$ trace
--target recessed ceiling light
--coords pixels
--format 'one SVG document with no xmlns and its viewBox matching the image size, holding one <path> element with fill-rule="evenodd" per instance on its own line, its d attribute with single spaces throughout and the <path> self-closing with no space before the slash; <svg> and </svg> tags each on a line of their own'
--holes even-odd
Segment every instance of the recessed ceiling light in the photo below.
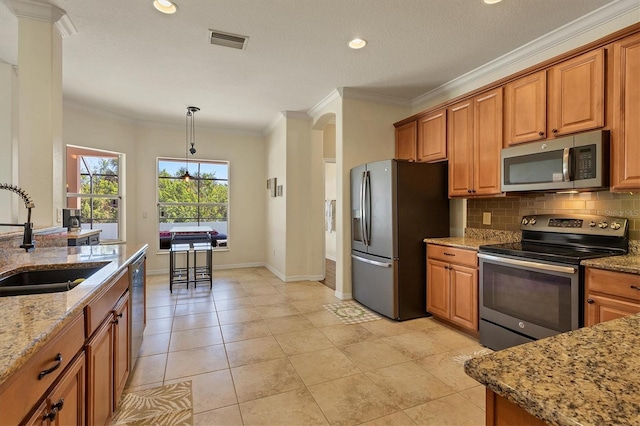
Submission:
<svg viewBox="0 0 640 426">
<path fill-rule="evenodd" d="M 483 0 L 485 4 L 495 4 L 500 2 L 502 0 Z"/>
<path fill-rule="evenodd" d="M 355 38 L 348 43 L 349 47 L 353 49 L 360 49 L 366 46 L 367 43 L 366 40 L 358 38 Z"/>
<path fill-rule="evenodd" d="M 154 0 L 153 2 L 153 6 L 159 11 L 166 14 L 171 14 L 175 13 L 177 9 L 176 5 L 172 2 L 168 0 Z"/>
</svg>

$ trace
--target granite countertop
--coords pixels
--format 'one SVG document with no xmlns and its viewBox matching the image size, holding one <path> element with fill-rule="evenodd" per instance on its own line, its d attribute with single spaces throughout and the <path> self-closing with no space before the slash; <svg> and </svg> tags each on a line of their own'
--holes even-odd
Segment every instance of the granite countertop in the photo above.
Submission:
<svg viewBox="0 0 640 426">
<path fill-rule="evenodd" d="M 444 237 L 442 238 L 426 238 L 422 241 L 429 244 L 435 244 L 459 248 L 466 249 L 478 250 L 479 246 L 482 245 L 499 243 L 500 241 L 486 239 L 482 239 L 470 237 Z"/>
<path fill-rule="evenodd" d="M 5 250 L 0 252 L 0 277 L 30 269 L 45 269 L 61 265 L 72 267 L 79 263 L 88 264 L 104 264 L 105 266 L 73 289 L 65 292 L 23 296 L 0 297 L 0 385 L 53 336 L 78 314 L 83 310 L 84 306 L 96 297 L 101 287 L 136 257 L 147 250 L 148 244 L 114 244 L 116 245 L 38 248 L 34 252 L 26 253 L 20 250 Z"/>
<path fill-rule="evenodd" d="M 70 239 L 76 239 L 81 238 L 92 235 L 98 234 L 103 231 L 100 229 L 82 229 L 78 231 L 73 231 L 67 232 L 67 237 Z"/>
<path fill-rule="evenodd" d="M 597 259 L 585 260 L 581 262 L 581 265 L 606 270 L 636 274 L 640 274 L 640 254 L 628 254 L 630 255 L 617 256 L 601 258 Z"/>
<path fill-rule="evenodd" d="M 637 314 L 506 349 L 469 360 L 464 365 L 467 374 L 496 393 L 518 405 L 531 414 L 552 425 L 640 425 L 640 369 L 637 364 L 640 357 L 640 314 Z"/>
</svg>

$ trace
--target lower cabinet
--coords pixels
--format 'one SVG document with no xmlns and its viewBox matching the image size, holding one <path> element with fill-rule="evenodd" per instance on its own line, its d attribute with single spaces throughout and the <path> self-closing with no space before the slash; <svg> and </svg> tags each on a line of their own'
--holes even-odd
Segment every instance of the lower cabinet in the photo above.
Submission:
<svg viewBox="0 0 640 426">
<path fill-rule="evenodd" d="M 486 388 L 486 402 L 485 406 L 486 414 L 486 426 L 522 425 L 533 426 L 543 426 L 548 425 L 544 421 L 531 415 L 522 408 L 503 397 Z"/>
<path fill-rule="evenodd" d="M 62 426 L 71 425 L 85 425 L 85 355 L 82 351 L 66 370 L 55 387 L 51 391 L 36 411 L 26 423 L 26 425 L 58 425 Z"/>
<path fill-rule="evenodd" d="M 435 316 L 450 322 L 472 332 L 478 332 L 478 284 L 477 255 L 476 251 L 429 244 L 427 248 L 427 311 Z"/>
<path fill-rule="evenodd" d="M 114 330 L 110 320 L 104 322 L 88 343 L 86 347 L 88 380 L 87 399 L 88 403 L 87 410 L 87 421 L 89 425 L 105 425 L 109 424 L 113 408 L 113 383 L 114 347 Z"/>
<path fill-rule="evenodd" d="M 86 344 L 87 372 L 87 423 L 91 425 L 108 425 L 122 395 L 130 370 L 129 315 L 129 304 L 128 275 L 124 272 L 100 297 L 86 307 L 88 330 L 93 331 Z M 99 324 L 95 329 L 94 324 Z M 101 317 L 102 321 L 98 323 Z"/>
<path fill-rule="evenodd" d="M 630 315 L 640 312 L 640 275 L 603 270 L 587 267 L 585 275 L 586 298 L 585 309 L 585 326 L 589 326 Z"/>
</svg>

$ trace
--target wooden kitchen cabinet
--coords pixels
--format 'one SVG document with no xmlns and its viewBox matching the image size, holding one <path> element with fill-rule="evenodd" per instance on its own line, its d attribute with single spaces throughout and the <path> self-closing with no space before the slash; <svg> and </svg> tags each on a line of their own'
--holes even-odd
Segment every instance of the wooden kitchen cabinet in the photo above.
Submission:
<svg viewBox="0 0 640 426">
<path fill-rule="evenodd" d="M 508 83 L 505 87 L 505 106 L 504 117 L 505 123 L 504 147 L 542 139 L 546 139 L 547 93 L 547 71 L 543 70 Z"/>
<path fill-rule="evenodd" d="M 478 331 L 478 284 L 477 255 L 476 251 L 429 244 L 427 248 L 427 311 L 435 316 L 450 322 L 474 333 Z"/>
<path fill-rule="evenodd" d="M 445 160 L 447 159 L 447 148 L 446 131 L 447 127 L 446 116 L 447 112 L 445 108 L 434 111 L 419 119 L 417 123 L 417 161 L 424 162 L 431 162 Z"/>
<path fill-rule="evenodd" d="M 640 312 L 640 275 L 610 271 L 587 267 L 585 274 L 586 299 L 585 304 L 585 326 L 589 326 L 630 315 Z"/>
<path fill-rule="evenodd" d="M 451 106 L 448 110 L 448 129 L 447 142 L 449 149 L 449 197 L 487 196 L 500 194 L 500 155 L 502 147 L 502 121 L 503 107 L 502 88 L 497 88 Z"/>
<path fill-rule="evenodd" d="M 501 396 L 495 393 L 490 389 L 486 387 L 486 401 L 485 405 L 486 417 L 485 426 L 492 426 L 525 425 L 530 426 L 546 426 L 547 423 L 525 411 L 524 409 Z"/>
<path fill-rule="evenodd" d="M 62 383 L 74 374 L 72 361 L 82 349 L 84 342 L 84 316 L 80 314 L 74 318 L 54 337 L 48 342 L 8 379 L 0 387 L 0 424 L 18 424 L 28 421 L 37 421 L 30 413 L 50 408 L 46 398 L 54 398 L 61 393 L 48 390 L 54 385 L 57 391 L 60 386 L 65 387 Z M 73 404 L 69 404 L 70 409 L 64 413 L 64 416 L 74 411 Z M 47 420 L 41 419 L 45 424 Z"/>
<path fill-rule="evenodd" d="M 514 81 L 505 85 L 505 132 L 504 147 L 509 146 L 604 127 L 605 97 L 604 49 L 597 49 L 565 61 L 546 70 L 542 70 Z"/>
<path fill-rule="evenodd" d="M 131 369 L 130 363 L 131 359 L 130 354 L 130 329 L 129 325 L 130 319 L 130 314 L 129 296 L 126 292 L 114 310 L 114 318 L 113 322 L 114 332 L 114 404 L 113 409 L 116 410 L 116 405 L 122 395 L 124 389 Z"/>
<path fill-rule="evenodd" d="M 417 137 L 417 121 L 412 121 L 395 129 L 396 137 L 396 152 L 395 159 L 409 160 L 416 161 Z"/>
<path fill-rule="evenodd" d="M 85 425 L 85 357 L 84 352 L 81 352 L 67 369 L 60 379 L 59 382 L 52 390 L 29 420 L 24 424 L 29 425 L 57 425 L 61 426 L 74 425 Z"/>
<path fill-rule="evenodd" d="M 113 390 L 114 340 L 113 338 L 114 330 L 110 321 L 105 321 L 88 343 L 86 347 L 87 361 L 88 386 L 87 391 L 87 423 L 90 425 L 108 425 L 110 421 L 113 409 Z"/>
<path fill-rule="evenodd" d="M 103 291 L 97 298 L 87 305 L 85 312 L 87 327 L 88 341 L 85 349 L 87 361 L 87 423 L 93 425 L 104 425 L 109 424 L 113 413 L 116 409 L 130 370 L 129 317 L 129 280 L 126 268 Z"/>
<path fill-rule="evenodd" d="M 613 44 L 613 93 L 612 97 L 613 121 L 610 127 L 612 131 L 612 141 L 611 145 L 612 153 L 611 189 L 621 191 L 636 190 L 640 188 L 640 79 L 640 34 L 635 34 Z"/>
<path fill-rule="evenodd" d="M 548 109 L 548 136 L 553 137 L 604 127 L 604 110 L 605 94 L 604 49 L 597 49 L 565 61 L 549 69 L 548 94 L 549 98 Z"/>
</svg>

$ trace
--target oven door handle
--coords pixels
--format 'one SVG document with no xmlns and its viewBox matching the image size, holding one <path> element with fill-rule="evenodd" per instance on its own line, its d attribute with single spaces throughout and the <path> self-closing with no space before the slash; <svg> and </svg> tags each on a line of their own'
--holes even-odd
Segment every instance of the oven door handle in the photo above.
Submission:
<svg viewBox="0 0 640 426">
<path fill-rule="evenodd" d="M 519 260 L 508 258 L 490 255 L 479 253 L 478 257 L 482 259 L 498 262 L 511 265 L 519 266 L 528 267 L 541 270 L 564 273 L 569 274 L 574 274 L 577 270 L 573 267 L 551 265 L 543 263 L 529 261 Z"/>
</svg>

